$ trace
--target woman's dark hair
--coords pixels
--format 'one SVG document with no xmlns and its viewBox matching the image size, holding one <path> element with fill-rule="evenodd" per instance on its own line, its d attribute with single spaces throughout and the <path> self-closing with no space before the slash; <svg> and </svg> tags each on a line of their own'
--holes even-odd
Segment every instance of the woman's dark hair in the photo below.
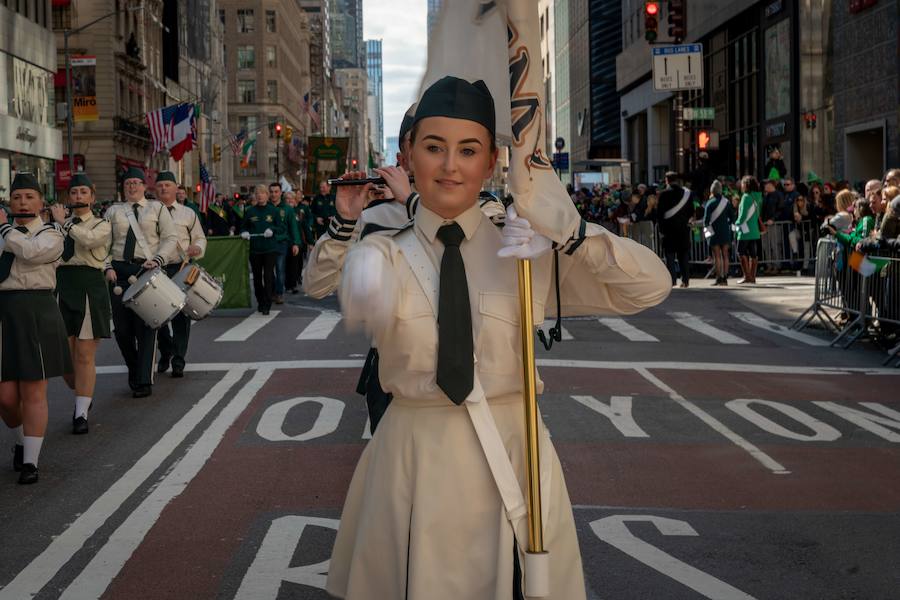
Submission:
<svg viewBox="0 0 900 600">
<path fill-rule="evenodd" d="M 759 181 L 754 177 L 749 175 L 747 175 L 742 178 L 740 184 L 743 191 L 750 192 L 756 192 L 760 191 Z"/>
<path fill-rule="evenodd" d="M 412 127 L 410 134 L 410 145 L 413 145 L 417 136 L 419 124 L 422 122 L 418 120 Z M 490 152 L 493 153 L 497 151 L 496 140 L 492 137 L 490 140 Z"/>
<path fill-rule="evenodd" d="M 856 210 L 858 213 L 860 219 L 861 219 L 867 216 L 874 216 L 874 212 L 868 199 L 864 198 L 859 198 L 856 202 Z"/>
</svg>

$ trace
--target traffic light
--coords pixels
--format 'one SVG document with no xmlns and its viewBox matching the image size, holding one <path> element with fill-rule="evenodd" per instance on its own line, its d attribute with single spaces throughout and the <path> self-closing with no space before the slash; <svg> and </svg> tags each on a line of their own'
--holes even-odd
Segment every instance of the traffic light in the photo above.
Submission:
<svg viewBox="0 0 900 600">
<path fill-rule="evenodd" d="M 650 2 L 645 2 L 644 15 L 645 13 L 645 39 L 650 43 L 656 42 L 658 35 L 659 2 L 652 1 Z"/>
<path fill-rule="evenodd" d="M 284 138 L 285 143 L 289 145 L 292 140 L 293 133 L 293 129 L 291 126 L 287 126 L 285 129 Z"/>
<path fill-rule="evenodd" d="M 236 192 L 233 195 L 234 200 L 239 200 L 240 198 L 240 194 Z"/>
<path fill-rule="evenodd" d="M 275 131 L 276 137 L 280 137 L 282 131 L 282 127 L 281 123 L 276 123 L 275 126 Z"/>
<path fill-rule="evenodd" d="M 803 120 L 804 118 L 806 128 L 811 129 L 816 128 L 817 124 L 817 116 L 815 112 L 810 111 L 803 113 Z"/>
<path fill-rule="evenodd" d="M 696 134 L 696 145 L 698 151 L 718 150 L 720 141 L 719 138 L 719 131 L 715 129 L 699 129 Z"/>
<path fill-rule="evenodd" d="M 704 151 L 708 150 L 711 136 L 707 130 L 699 130 L 697 134 L 697 145 L 699 150 Z"/>
<path fill-rule="evenodd" d="M 218 144 L 214 144 L 213 147 L 213 156 L 212 161 L 215 162 L 219 162 L 221 159 L 221 146 Z"/>
<path fill-rule="evenodd" d="M 195 187 L 195 190 L 198 194 L 201 190 L 201 184 L 197 183 Z"/>
<path fill-rule="evenodd" d="M 669 0 L 668 15 L 668 35 L 672 38 L 674 43 L 678 44 L 682 43 L 686 36 L 686 0 Z"/>
<path fill-rule="evenodd" d="M 355 169 L 357 168 L 358 164 L 358 160 L 355 158 L 354 157 L 351 161 L 352 168 Z"/>
</svg>

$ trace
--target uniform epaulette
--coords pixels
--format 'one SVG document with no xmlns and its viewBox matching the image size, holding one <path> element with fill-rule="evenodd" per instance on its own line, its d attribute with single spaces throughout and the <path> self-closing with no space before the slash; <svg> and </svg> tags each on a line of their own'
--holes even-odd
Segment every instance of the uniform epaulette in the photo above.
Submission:
<svg viewBox="0 0 900 600">
<path fill-rule="evenodd" d="M 391 236 L 394 236 L 401 232 L 411 228 L 415 222 L 411 220 L 408 223 L 401 227 L 389 227 L 377 224 L 378 223 L 367 223 L 360 234 L 359 239 L 361 240 L 366 236 L 370 234 L 379 234 Z"/>
<path fill-rule="evenodd" d="M 586 228 L 587 224 L 585 220 L 581 219 L 578 229 L 574 235 L 569 240 L 560 246 L 554 242 L 552 246 L 553 250 L 563 250 L 566 255 L 572 255 L 584 241 L 586 238 Z"/>
<path fill-rule="evenodd" d="M 52 223 L 48 223 L 41 227 L 35 234 L 36 236 L 46 231 L 51 229 L 63 234 L 66 232 L 62 228 L 58 223 L 54 222 Z"/>
</svg>

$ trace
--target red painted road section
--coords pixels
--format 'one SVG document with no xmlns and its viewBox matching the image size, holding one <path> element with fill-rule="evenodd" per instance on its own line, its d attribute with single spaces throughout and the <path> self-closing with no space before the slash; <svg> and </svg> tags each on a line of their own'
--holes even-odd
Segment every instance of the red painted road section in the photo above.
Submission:
<svg viewBox="0 0 900 600">
<path fill-rule="evenodd" d="M 354 393 L 357 370 L 296 370 L 276 372 L 229 431 L 200 473 L 169 506 L 105 594 L 105 598 L 154 599 L 214 598 L 222 590 L 222 580 L 253 525 L 271 514 L 330 514 L 337 517 L 354 467 L 364 444 L 354 420 L 355 441 L 345 441 L 350 403 L 364 401 Z M 574 504 L 705 509 L 897 511 L 900 506 L 900 486 L 885 486 L 885 481 L 900 472 L 900 449 L 881 441 L 872 447 L 829 447 L 821 445 L 773 444 L 761 447 L 793 473 L 775 476 L 746 453 L 723 438 L 718 442 L 692 443 L 661 443 L 649 439 L 557 444 Z M 792 401 L 891 401 L 890 389 L 897 390 L 898 377 L 826 376 L 741 376 L 739 387 L 728 373 L 656 371 L 657 376 L 689 400 L 727 400 L 740 397 Z M 297 396 L 333 396 L 349 404 L 337 434 L 344 443 L 329 443 L 327 438 L 308 443 L 269 444 L 256 435 L 254 428 L 259 415 L 274 401 Z M 667 395 L 632 371 L 544 369 L 549 392 L 605 396 L 621 394 L 663 397 Z M 849 381 L 854 388 L 867 390 L 865 398 L 847 392 Z M 695 427 L 709 440 L 710 430 L 698 420 Z M 673 403 L 670 409 L 682 419 L 684 409 Z"/>
</svg>

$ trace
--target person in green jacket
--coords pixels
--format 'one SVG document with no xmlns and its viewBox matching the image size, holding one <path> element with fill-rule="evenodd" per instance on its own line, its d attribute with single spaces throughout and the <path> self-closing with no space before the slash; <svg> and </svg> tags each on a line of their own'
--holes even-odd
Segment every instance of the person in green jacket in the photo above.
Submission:
<svg viewBox="0 0 900 600">
<path fill-rule="evenodd" d="M 283 191 L 280 182 L 274 182 L 269 185 L 269 196 L 270 204 L 277 208 L 284 227 L 283 233 L 276 238 L 279 252 L 276 262 L 276 269 L 274 295 L 274 303 L 283 305 L 285 289 L 286 262 L 288 256 L 295 257 L 299 254 L 299 231 L 296 224 L 296 216 L 293 208 L 283 201 L 282 195 Z"/>
<path fill-rule="evenodd" d="M 862 241 L 869 238 L 875 230 L 875 217 L 869 199 L 861 198 L 856 201 L 854 212 L 856 224 L 853 230 L 848 233 L 837 230 L 829 225 L 828 227 L 836 238 L 847 246 L 852 251 Z"/>
<path fill-rule="evenodd" d="M 257 185 L 254 190 L 256 203 L 246 209 L 241 228 L 241 237 L 250 241 L 250 260 L 254 281 L 254 290 L 259 312 L 265 315 L 269 314 L 273 300 L 275 277 L 275 267 L 279 249 L 278 236 L 285 236 L 285 225 L 278 209 L 267 202 L 270 194 L 266 185 Z"/>
<path fill-rule="evenodd" d="M 759 183 L 753 176 L 746 176 L 741 179 L 740 187 L 742 194 L 736 222 L 734 226 L 738 243 L 738 251 L 743 277 L 738 283 L 755 283 L 757 269 L 760 253 L 760 213 L 762 206 L 762 196 Z"/>
</svg>

